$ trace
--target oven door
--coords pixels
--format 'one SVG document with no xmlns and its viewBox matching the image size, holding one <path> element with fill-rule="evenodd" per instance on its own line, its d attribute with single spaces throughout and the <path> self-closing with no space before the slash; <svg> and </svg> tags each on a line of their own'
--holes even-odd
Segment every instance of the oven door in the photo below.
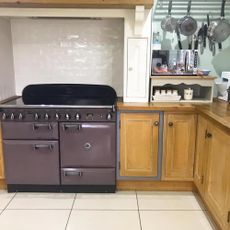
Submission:
<svg viewBox="0 0 230 230">
<path fill-rule="evenodd" d="M 60 131 L 60 137 L 61 167 L 115 167 L 115 160 L 116 144 L 115 146 L 116 138 L 116 127 L 115 123 L 109 122 L 98 122 L 80 123 L 76 123 L 62 122 L 59 127 Z"/>
</svg>

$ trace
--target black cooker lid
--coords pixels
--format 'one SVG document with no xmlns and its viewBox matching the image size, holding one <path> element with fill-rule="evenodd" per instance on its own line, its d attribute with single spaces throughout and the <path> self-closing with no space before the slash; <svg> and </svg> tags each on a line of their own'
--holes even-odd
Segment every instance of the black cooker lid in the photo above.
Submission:
<svg viewBox="0 0 230 230">
<path fill-rule="evenodd" d="M 22 93 L 22 97 L 24 104 L 31 105 L 89 105 L 115 105 L 117 99 L 117 95 L 115 91 L 112 87 L 104 85 L 75 84 L 37 84 L 35 85 L 29 85 L 24 88 Z"/>
</svg>

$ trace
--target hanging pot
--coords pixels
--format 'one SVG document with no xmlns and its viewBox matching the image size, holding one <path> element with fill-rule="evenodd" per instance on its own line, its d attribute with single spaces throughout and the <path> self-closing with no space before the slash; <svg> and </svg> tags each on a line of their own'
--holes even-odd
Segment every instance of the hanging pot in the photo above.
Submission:
<svg viewBox="0 0 230 230">
<path fill-rule="evenodd" d="M 211 22 L 208 28 L 208 37 L 210 41 L 220 43 L 224 41 L 229 37 L 230 33 L 230 26 L 229 21 L 224 18 L 225 14 L 224 12 L 225 10 L 225 6 L 226 0 L 222 0 L 221 12 L 221 16 L 219 20 Z"/>
<path fill-rule="evenodd" d="M 189 36 L 193 35 L 196 32 L 197 28 L 197 22 L 194 18 L 190 16 L 191 4 L 191 0 L 189 0 L 188 5 L 187 11 L 187 15 L 182 18 L 178 21 L 178 26 L 181 34 L 183 34 L 185 36 Z"/>
<path fill-rule="evenodd" d="M 171 16 L 172 4 L 172 0 L 170 0 L 169 3 L 168 10 L 168 14 L 161 22 L 161 26 L 162 30 L 163 30 L 167 32 L 174 32 L 176 28 L 177 24 L 177 19 L 176 19 Z"/>
</svg>

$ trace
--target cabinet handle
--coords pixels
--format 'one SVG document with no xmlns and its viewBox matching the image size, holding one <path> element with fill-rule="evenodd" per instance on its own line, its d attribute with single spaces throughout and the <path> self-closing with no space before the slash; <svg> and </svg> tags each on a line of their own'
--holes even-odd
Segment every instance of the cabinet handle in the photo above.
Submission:
<svg viewBox="0 0 230 230">
<path fill-rule="evenodd" d="M 34 150 L 45 149 L 49 149 L 51 152 L 53 148 L 53 145 L 52 144 L 48 145 L 44 144 L 35 144 L 34 146 Z"/>
<path fill-rule="evenodd" d="M 159 121 L 155 121 L 154 124 L 155 126 L 159 126 Z"/>
<path fill-rule="evenodd" d="M 82 127 L 81 128 L 81 124 L 68 124 L 70 125 L 64 124 L 63 126 L 63 130 L 73 129 L 77 129 L 75 130 L 80 131 Z"/>
<path fill-rule="evenodd" d="M 227 222 L 230 223 L 230 212 L 229 210 L 228 215 Z"/>
<path fill-rule="evenodd" d="M 201 184 L 205 183 L 204 182 L 204 176 L 202 174 L 201 179 Z"/>
<path fill-rule="evenodd" d="M 74 169 L 71 168 L 67 169 L 63 169 L 64 174 L 65 178 L 67 176 L 77 176 L 82 177 L 83 176 L 83 172 L 78 170 L 79 169 Z"/>
<path fill-rule="evenodd" d="M 48 130 L 52 130 L 52 128 L 53 128 L 51 124 L 50 123 L 48 124 L 33 124 L 33 130 L 38 130 L 40 128 L 47 128 Z"/>
<path fill-rule="evenodd" d="M 205 135 L 205 139 L 210 138 L 212 138 L 212 134 L 210 133 L 206 130 Z"/>
<path fill-rule="evenodd" d="M 171 128 L 173 126 L 173 122 L 169 122 L 168 124 Z"/>
</svg>

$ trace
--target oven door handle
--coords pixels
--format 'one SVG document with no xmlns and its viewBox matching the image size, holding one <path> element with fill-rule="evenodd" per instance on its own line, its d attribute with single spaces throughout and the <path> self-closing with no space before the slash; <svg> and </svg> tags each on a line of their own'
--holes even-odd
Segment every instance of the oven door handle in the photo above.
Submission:
<svg viewBox="0 0 230 230">
<path fill-rule="evenodd" d="M 82 129 L 82 125 L 80 124 L 63 124 L 63 130 L 65 131 L 69 129 L 76 129 L 76 131 L 80 131 Z"/>
<path fill-rule="evenodd" d="M 77 176 L 82 177 L 83 176 L 83 172 L 81 171 L 78 170 L 80 169 L 69 168 L 67 169 L 62 169 L 63 172 L 65 177 L 70 176 Z"/>
<path fill-rule="evenodd" d="M 45 149 L 49 149 L 51 152 L 53 149 L 53 145 L 51 144 L 36 144 L 32 147 L 34 147 L 34 150 Z"/>
<path fill-rule="evenodd" d="M 33 126 L 33 130 L 38 130 L 40 128 L 47 128 L 48 130 L 52 130 L 53 128 L 51 124 L 49 122 L 48 124 L 44 123 L 40 123 L 38 124 L 34 123 Z"/>
</svg>

